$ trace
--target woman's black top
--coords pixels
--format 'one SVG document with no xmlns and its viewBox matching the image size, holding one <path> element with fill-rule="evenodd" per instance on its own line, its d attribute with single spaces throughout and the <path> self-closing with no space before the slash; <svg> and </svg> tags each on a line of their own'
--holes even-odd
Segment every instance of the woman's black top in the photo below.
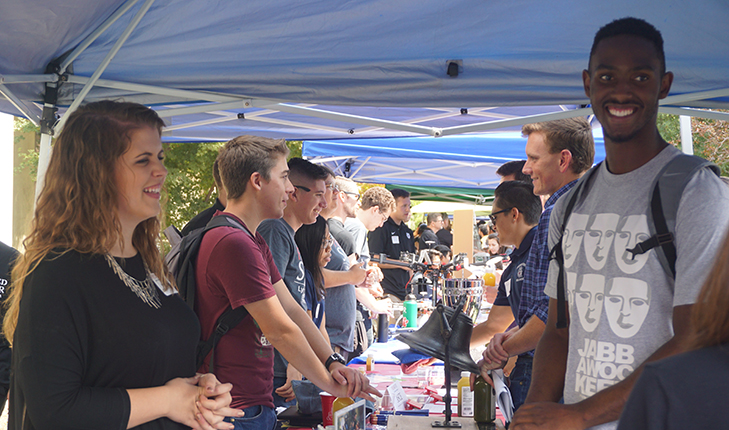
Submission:
<svg viewBox="0 0 729 430">
<path fill-rule="evenodd" d="M 9 429 L 16 430 L 37 429 L 125 429 L 129 420 L 130 402 L 126 389 L 161 386 L 175 377 L 189 377 L 195 374 L 195 352 L 200 334 L 199 323 L 193 311 L 175 293 L 168 296 L 158 290 L 161 306 L 156 309 L 144 303 L 113 271 L 104 256 L 70 251 L 62 255 L 50 253 L 26 279 L 17 327 L 14 337 L 11 377 Z M 131 258 L 117 260 L 126 273 L 142 281 L 146 276 L 140 254 Z M 187 427 L 164 418 L 141 425 L 138 429 L 183 429 Z"/>
</svg>

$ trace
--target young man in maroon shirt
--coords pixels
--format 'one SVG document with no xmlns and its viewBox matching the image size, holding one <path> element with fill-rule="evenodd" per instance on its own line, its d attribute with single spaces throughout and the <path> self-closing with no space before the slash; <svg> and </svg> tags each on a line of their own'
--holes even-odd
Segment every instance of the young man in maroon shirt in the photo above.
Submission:
<svg viewBox="0 0 729 430">
<path fill-rule="evenodd" d="M 207 339 L 214 329 L 216 319 L 229 307 L 245 306 L 250 315 L 221 338 L 213 354 L 209 356 L 203 366 L 207 368 L 209 360 L 214 357 L 215 371 L 219 379 L 234 384 L 232 407 L 244 409 L 245 417 L 225 419 L 234 423 L 236 429 L 273 429 L 276 421 L 272 397 L 274 347 L 305 376 L 321 388 L 337 396 L 359 396 L 372 399 L 368 393 L 379 394 L 359 372 L 345 367 L 324 339 L 304 310 L 296 302 L 282 280 L 265 240 L 255 231 L 264 219 L 281 217 L 293 187 L 289 180 L 286 159 L 288 151 L 284 141 L 243 135 L 228 142 L 219 156 L 219 165 L 228 200 L 225 211 L 215 216 L 228 216 L 232 227 L 217 227 L 204 235 L 196 265 L 197 295 L 196 310 L 201 322 L 203 340 Z"/>
</svg>

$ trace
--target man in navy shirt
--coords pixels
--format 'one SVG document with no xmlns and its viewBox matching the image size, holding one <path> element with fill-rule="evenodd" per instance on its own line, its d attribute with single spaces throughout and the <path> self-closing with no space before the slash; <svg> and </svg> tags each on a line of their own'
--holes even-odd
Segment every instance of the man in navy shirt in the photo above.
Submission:
<svg viewBox="0 0 729 430">
<path fill-rule="evenodd" d="M 510 257 L 512 261 L 502 274 L 497 297 L 489 314 L 488 320 L 474 328 L 471 340 L 471 346 L 481 345 L 493 336 L 506 330 L 517 319 L 528 257 L 542 208 L 540 199 L 535 195 L 533 185 L 519 181 L 507 181 L 497 187 L 490 217 L 498 233 L 502 244 L 516 246 Z M 522 404 L 528 390 L 528 382 L 524 384 L 522 372 L 511 373 L 511 388 L 515 409 Z M 505 366 L 506 360 L 492 364 L 484 358 L 479 364 L 486 380 L 486 370 Z M 517 353 L 524 354 L 534 347 Z"/>
</svg>

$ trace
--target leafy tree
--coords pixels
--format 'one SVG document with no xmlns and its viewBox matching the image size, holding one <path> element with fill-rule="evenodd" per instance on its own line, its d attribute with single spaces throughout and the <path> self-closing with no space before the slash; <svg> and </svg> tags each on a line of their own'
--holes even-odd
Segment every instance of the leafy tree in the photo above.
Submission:
<svg viewBox="0 0 729 430">
<path fill-rule="evenodd" d="M 166 191 L 164 212 L 166 225 L 174 225 L 181 229 L 186 223 L 198 213 L 213 205 L 217 196 L 217 192 L 212 173 L 212 166 L 224 142 L 202 143 L 170 143 L 165 145 L 165 164 L 168 170 L 168 174 L 165 184 Z M 302 146 L 302 141 L 287 141 L 290 152 L 289 158 L 301 156 Z"/>
<path fill-rule="evenodd" d="M 217 196 L 217 192 L 212 173 L 212 165 L 223 143 L 170 143 L 165 145 L 165 165 L 169 171 L 165 184 L 166 189 L 164 211 L 166 224 L 176 226 L 181 229 L 195 215 L 213 204 Z"/>
<path fill-rule="evenodd" d="M 723 176 L 729 176 L 729 121 L 720 121 L 693 117 L 691 121 L 692 127 L 692 134 L 694 150 L 694 154 L 711 161 L 719 166 Z M 665 140 L 681 149 L 679 117 L 675 115 L 663 114 L 658 114 L 658 129 Z"/>
</svg>

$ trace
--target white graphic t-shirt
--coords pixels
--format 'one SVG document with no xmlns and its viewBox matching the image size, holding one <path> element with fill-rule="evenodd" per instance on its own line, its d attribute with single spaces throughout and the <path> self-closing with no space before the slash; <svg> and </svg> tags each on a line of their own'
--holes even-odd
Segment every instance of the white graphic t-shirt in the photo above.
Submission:
<svg viewBox="0 0 729 430">
<path fill-rule="evenodd" d="M 592 179 L 584 199 L 576 203 L 563 236 L 563 247 L 569 316 L 569 350 L 564 391 L 565 404 L 576 403 L 626 378 L 654 352 L 673 336 L 672 321 L 672 307 L 694 303 L 729 225 L 729 189 L 708 169 L 699 172 L 686 187 L 678 209 L 675 233 L 675 244 L 677 248 L 676 281 L 667 275 L 656 256 L 657 248 L 633 257 L 627 250 L 650 236 L 648 226 L 648 199 L 654 179 L 663 166 L 680 152 L 670 145 L 653 159 L 635 171 L 620 175 L 611 174 L 603 163 Z M 550 225 L 549 246 L 554 246 L 570 194 L 560 199 L 555 207 Z M 549 275 L 545 293 L 556 300 L 558 267 L 554 259 L 550 264 Z M 616 424 L 612 423 L 603 428 L 614 428 Z"/>
</svg>

